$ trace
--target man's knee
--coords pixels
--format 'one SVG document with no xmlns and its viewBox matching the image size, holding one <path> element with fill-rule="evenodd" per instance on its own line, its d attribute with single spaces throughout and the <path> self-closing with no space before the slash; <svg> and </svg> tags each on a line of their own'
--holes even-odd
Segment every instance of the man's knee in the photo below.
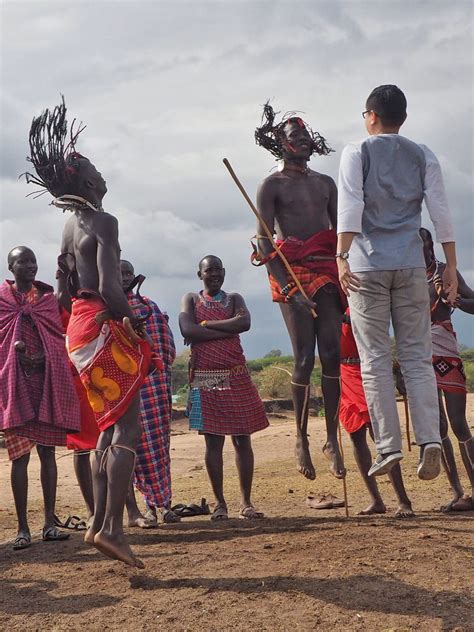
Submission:
<svg viewBox="0 0 474 632">
<path fill-rule="evenodd" d="M 340 374 L 340 350 L 338 344 L 331 347 L 321 346 L 319 348 L 319 358 L 321 363 L 322 371 L 324 375 L 331 375 L 335 376 Z"/>
<path fill-rule="evenodd" d="M 28 466 L 30 458 L 30 452 L 27 452 L 29 453 L 23 455 L 16 459 L 12 460 L 12 467 L 16 469 L 20 469 L 25 468 Z"/>
<path fill-rule="evenodd" d="M 206 449 L 211 450 L 222 450 L 225 442 L 225 437 L 220 435 L 209 434 L 205 434 Z"/>
<path fill-rule="evenodd" d="M 55 460 L 55 447 L 53 446 L 45 446 L 37 444 L 37 449 L 38 455 L 41 461 L 50 461 Z"/>
<path fill-rule="evenodd" d="M 315 356 L 314 349 L 310 351 L 304 351 L 299 354 L 295 357 L 294 369 L 297 374 L 301 376 L 307 376 L 308 380 L 314 367 L 315 360 Z"/>
<path fill-rule="evenodd" d="M 249 435 L 233 435 L 232 438 L 232 442 L 236 450 L 248 450 L 251 446 L 251 439 Z"/>
</svg>

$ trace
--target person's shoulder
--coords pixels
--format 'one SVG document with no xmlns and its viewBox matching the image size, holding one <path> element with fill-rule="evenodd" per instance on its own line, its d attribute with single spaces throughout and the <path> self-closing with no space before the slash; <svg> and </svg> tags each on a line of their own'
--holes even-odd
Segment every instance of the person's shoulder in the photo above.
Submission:
<svg viewBox="0 0 474 632">
<path fill-rule="evenodd" d="M 427 164 L 439 164 L 439 163 L 438 159 L 433 151 L 426 145 L 422 143 L 416 143 L 416 144 L 422 151 L 425 157 Z"/>
<path fill-rule="evenodd" d="M 278 187 L 280 183 L 288 179 L 286 175 L 282 171 L 276 170 L 265 178 L 260 185 L 260 190 L 270 190 L 273 188 Z"/>
<path fill-rule="evenodd" d="M 310 175 L 311 177 L 315 177 L 321 182 L 327 185 L 332 188 L 336 187 L 336 183 L 332 177 L 328 175 L 311 169 L 310 171 Z"/>
<path fill-rule="evenodd" d="M 185 294 L 184 294 L 182 298 L 182 301 L 185 302 L 193 302 L 197 300 L 199 296 L 199 294 L 195 292 L 189 292 Z"/>
<path fill-rule="evenodd" d="M 54 288 L 50 285 L 46 283 L 41 281 L 35 280 L 33 284 L 39 292 L 41 296 L 48 295 L 53 302 L 59 302 L 54 292 Z"/>
</svg>

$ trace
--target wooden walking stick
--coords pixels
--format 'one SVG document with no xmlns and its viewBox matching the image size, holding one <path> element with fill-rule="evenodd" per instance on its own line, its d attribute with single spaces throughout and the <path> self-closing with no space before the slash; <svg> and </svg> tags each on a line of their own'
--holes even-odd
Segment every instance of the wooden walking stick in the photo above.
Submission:
<svg viewBox="0 0 474 632">
<path fill-rule="evenodd" d="M 405 412 L 406 428 L 406 434 L 408 446 L 408 451 L 411 451 L 410 425 L 410 420 L 408 402 L 406 394 L 404 396 L 403 394 L 403 399 Z"/>
<path fill-rule="evenodd" d="M 299 280 L 292 269 L 290 264 L 284 254 L 282 253 L 280 248 L 274 243 L 273 235 L 268 226 L 251 200 L 227 159 L 224 157 L 223 162 L 237 186 L 261 225 L 273 248 L 277 253 L 296 286 L 303 296 L 308 300 L 310 300 L 303 288 Z M 315 319 L 317 315 L 315 310 L 311 308 L 311 313 Z"/>
<path fill-rule="evenodd" d="M 290 275 L 296 286 L 303 296 L 309 300 L 309 299 L 300 282 L 287 259 L 275 243 L 273 238 L 273 234 L 248 195 L 229 162 L 227 158 L 223 158 L 223 162 L 235 183 L 263 228 L 273 248 L 277 253 L 286 269 Z M 346 517 L 349 517 L 346 480 L 344 475 L 343 482 L 343 488 L 345 508 Z M 338 423 L 340 451 L 343 464 L 344 460 L 342 442 L 342 435 L 339 423 Z M 315 319 L 317 315 L 315 310 L 311 308 L 311 313 Z"/>
<path fill-rule="evenodd" d="M 345 513 L 347 519 L 349 516 L 348 502 L 347 487 L 346 480 L 347 470 L 342 480 L 343 482 L 343 489 L 345 508 Z M 338 436 L 339 440 L 342 462 L 344 465 L 344 455 L 342 439 L 341 425 L 339 421 L 338 426 Z"/>
</svg>

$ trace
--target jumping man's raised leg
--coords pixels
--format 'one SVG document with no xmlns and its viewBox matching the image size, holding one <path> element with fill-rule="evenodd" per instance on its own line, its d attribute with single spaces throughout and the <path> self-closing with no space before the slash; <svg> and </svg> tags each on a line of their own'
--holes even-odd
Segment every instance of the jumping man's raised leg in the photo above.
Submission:
<svg viewBox="0 0 474 632">
<path fill-rule="evenodd" d="M 315 479 L 316 474 L 310 455 L 307 428 L 308 424 L 310 381 L 315 359 L 315 347 L 316 341 L 315 320 L 306 308 L 300 305 L 279 303 L 282 313 L 291 340 L 294 356 L 294 366 L 291 385 L 297 432 L 295 449 L 298 471 L 310 480 Z"/>
<path fill-rule="evenodd" d="M 106 461 L 102 465 L 106 472 L 107 490 L 105 512 L 102 526 L 94 538 L 94 546 L 108 556 L 122 561 L 131 566 L 144 567 L 143 562 L 135 557 L 125 537 L 123 530 L 123 512 L 130 482 L 135 463 L 135 450 L 141 431 L 139 414 L 139 393 L 137 393 L 131 403 L 127 411 L 113 427 L 112 440 L 102 458 Z"/>
<path fill-rule="evenodd" d="M 315 300 L 318 307 L 318 316 L 316 320 L 316 331 L 319 356 L 322 368 L 322 389 L 324 402 L 327 434 L 327 439 L 323 451 L 330 462 L 330 471 L 337 478 L 343 478 L 346 472 L 344 466 L 338 440 L 339 410 L 341 393 L 340 378 L 340 344 L 342 320 L 341 302 L 337 288 L 333 284 L 320 289 L 315 296 Z"/>
</svg>

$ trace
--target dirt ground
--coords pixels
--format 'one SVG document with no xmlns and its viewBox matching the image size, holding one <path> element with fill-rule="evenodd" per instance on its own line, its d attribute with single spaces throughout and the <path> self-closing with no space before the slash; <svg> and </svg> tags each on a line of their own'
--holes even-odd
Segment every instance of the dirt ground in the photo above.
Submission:
<svg viewBox="0 0 474 632">
<path fill-rule="evenodd" d="M 265 520 L 251 523 L 236 519 L 217 525 L 202 517 L 148 531 L 128 530 L 130 542 L 147 567 L 142 571 L 132 570 L 83 545 L 81 534 L 73 531 L 69 542 L 43 544 L 38 537 L 42 524 L 42 505 L 37 454 L 31 459 L 29 513 L 34 542 L 28 550 L 14 552 L 8 542 L 15 534 L 15 517 L 9 482 L 9 465 L 5 449 L 0 452 L 0 630 L 77 630 L 84 627 L 93 630 L 352 630 L 403 631 L 474 630 L 474 514 L 439 514 L 437 508 L 451 497 L 445 475 L 431 482 L 420 482 L 416 477 L 417 448 L 405 453 L 403 465 L 406 487 L 415 507 L 416 517 L 405 521 L 394 519 L 395 497 L 386 476 L 378 480 L 389 511 L 385 516 L 359 517 L 356 513 L 367 505 L 367 496 L 357 472 L 348 437 L 344 436 L 350 516 L 347 520 L 343 509 L 319 511 L 305 507 L 307 493 L 329 491 L 342 498 L 342 484 L 330 476 L 322 451 L 324 419 L 311 419 L 312 448 L 318 472 L 317 481 L 309 482 L 296 473 L 293 457 L 293 422 L 290 417 L 271 417 L 271 427 L 253 438 L 256 458 L 254 501 L 266 514 Z M 203 438 L 187 432 L 184 420 L 173 424 L 172 450 L 175 502 L 196 502 L 211 495 L 203 460 Z M 80 492 L 75 481 L 71 457 L 59 459 L 58 514 L 83 514 Z M 232 517 L 238 515 L 238 486 L 230 441 L 226 447 L 226 493 Z M 469 396 L 469 420 L 474 420 L 474 396 Z M 58 458 L 67 452 L 58 448 Z"/>
</svg>

